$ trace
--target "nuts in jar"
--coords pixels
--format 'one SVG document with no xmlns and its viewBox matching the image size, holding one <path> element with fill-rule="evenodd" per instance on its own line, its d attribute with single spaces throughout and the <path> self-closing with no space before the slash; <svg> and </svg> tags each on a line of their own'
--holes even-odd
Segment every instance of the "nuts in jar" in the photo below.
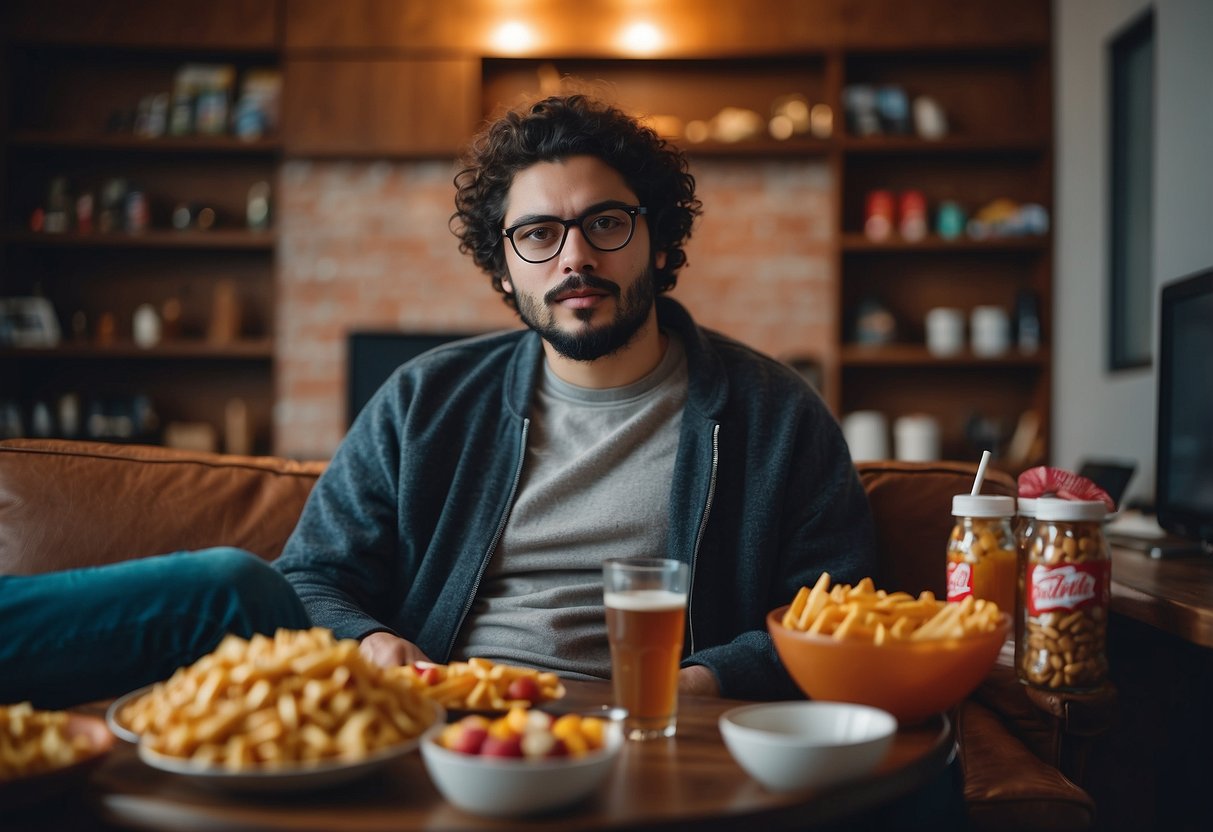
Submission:
<svg viewBox="0 0 1213 832">
<path fill-rule="evenodd" d="M 1100 501 L 1074 501 L 1040 498 L 1032 535 L 1024 540 L 1020 582 L 1021 603 L 1017 629 L 1016 667 L 1020 679 L 1030 685 L 1050 690 L 1083 691 L 1099 687 L 1107 677 L 1106 641 L 1108 600 L 1110 589 L 1110 557 L 1101 526 L 1107 510 Z"/>
</svg>

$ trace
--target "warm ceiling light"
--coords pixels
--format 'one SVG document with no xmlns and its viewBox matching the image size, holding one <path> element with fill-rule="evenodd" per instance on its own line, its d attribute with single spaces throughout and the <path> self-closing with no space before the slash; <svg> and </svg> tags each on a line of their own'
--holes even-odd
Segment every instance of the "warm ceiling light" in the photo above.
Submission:
<svg viewBox="0 0 1213 832">
<path fill-rule="evenodd" d="M 521 21 L 507 21 L 498 26 L 494 31 L 491 37 L 492 44 L 496 51 L 509 54 L 519 54 L 527 52 L 535 45 L 536 37 L 531 27 Z"/>
<path fill-rule="evenodd" d="M 652 54 L 656 52 L 663 46 L 665 39 L 661 30 L 655 25 L 645 20 L 628 25 L 621 34 L 620 41 L 621 48 L 627 52 L 635 54 Z"/>
</svg>

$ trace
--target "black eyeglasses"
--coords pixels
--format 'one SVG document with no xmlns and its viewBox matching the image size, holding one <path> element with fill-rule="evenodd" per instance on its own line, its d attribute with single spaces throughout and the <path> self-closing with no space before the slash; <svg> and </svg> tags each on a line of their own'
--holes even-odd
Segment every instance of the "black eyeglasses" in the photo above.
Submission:
<svg viewBox="0 0 1213 832">
<path fill-rule="evenodd" d="M 504 229 L 501 233 L 510 241 L 519 258 L 531 263 L 542 263 L 554 258 L 561 252 L 570 228 L 577 225 L 587 241 L 596 250 L 607 252 L 621 249 L 629 243 L 635 231 L 636 217 L 647 213 L 647 208 L 640 206 L 616 206 L 605 208 L 597 208 L 571 219 L 548 218 L 519 223 Z"/>
</svg>

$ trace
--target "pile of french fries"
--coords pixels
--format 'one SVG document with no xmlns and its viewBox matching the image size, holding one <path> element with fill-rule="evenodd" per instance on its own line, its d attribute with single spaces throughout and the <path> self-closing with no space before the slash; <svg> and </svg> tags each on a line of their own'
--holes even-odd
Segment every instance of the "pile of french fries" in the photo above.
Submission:
<svg viewBox="0 0 1213 832">
<path fill-rule="evenodd" d="M 68 717 L 67 712 L 36 710 L 29 701 L 11 705 L 0 705 L 0 781 L 11 780 L 55 770 L 72 765 L 93 753 L 94 749 L 87 735 L 69 736 L 67 732 Z"/>
<path fill-rule="evenodd" d="M 421 693 L 449 709 L 504 711 L 516 706 L 526 707 L 561 698 L 565 695 L 565 688 L 556 674 L 518 666 L 496 663 L 484 658 L 474 657 L 465 662 L 458 661 L 447 664 L 419 663 L 387 669 L 390 675 L 407 679 L 416 684 Z M 510 684 L 519 679 L 531 679 L 534 683 L 535 699 L 514 698 L 509 695 Z"/>
<path fill-rule="evenodd" d="M 356 640 L 336 640 L 328 629 L 315 628 L 301 631 L 280 630 L 271 638 L 257 634 L 248 640 L 230 635 L 212 652 L 125 706 L 118 716 L 121 723 L 140 735 L 142 743 L 155 752 L 229 770 L 271 769 L 324 760 L 357 761 L 374 752 L 416 737 L 435 721 L 435 709 L 413 684 L 393 676 L 361 657 Z"/>
<path fill-rule="evenodd" d="M 813 587 L 801 587 L 782 619 L 783 627 L 811 633 L 831 636 L 839 640 L 867 640 L 879 645 L 888 642 L 962 638 L 969 635 L 992 632 L 998 627 L 1000 611 L 995 603 L 970 596 L 955 604 L 939 600 L 929 591 L 924 591 L 916 598 L 908 593 L 876 590 L 872 579 L 865 577 L 853 586 L 846 584 L 831 585 L 829 573 L 823 573 Z"/>
</svg>

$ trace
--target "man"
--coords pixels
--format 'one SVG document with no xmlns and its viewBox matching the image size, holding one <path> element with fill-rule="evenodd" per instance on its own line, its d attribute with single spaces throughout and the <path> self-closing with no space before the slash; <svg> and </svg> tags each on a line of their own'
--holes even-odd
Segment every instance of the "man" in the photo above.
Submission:
<svg viewBox="0 0 1213 832">
<path fill-rule="evenodd" d="M 678 303 L 658 296 L 674 286 L 699 204 L 684 156 L 624 113 L 581 96 L 550 98 L 496 121 L 474 144 L 458 177 L 454 227 L 462 245 L 529 328 L 444 346 L 398 369 L 364 409 L 317 484 L 276 567 L 294 587 L 314 623 L 361 642 L 363 654 L 382 665 L 477 656 L 550 669 L 571 677 L 610 677 L 602 594 L 601 563 L 610 556 L 664 556 L 691 566 L 687 635 L 680 685 L 684 691 L 748 698 L 798 697 L 765 632 L 765 614 L 825 571 L 845 583 L 876 572 L 869 509 L 838 427 L 820 400 L 791 369 L 721 335 L 700 328 Z"/>
</svg>

